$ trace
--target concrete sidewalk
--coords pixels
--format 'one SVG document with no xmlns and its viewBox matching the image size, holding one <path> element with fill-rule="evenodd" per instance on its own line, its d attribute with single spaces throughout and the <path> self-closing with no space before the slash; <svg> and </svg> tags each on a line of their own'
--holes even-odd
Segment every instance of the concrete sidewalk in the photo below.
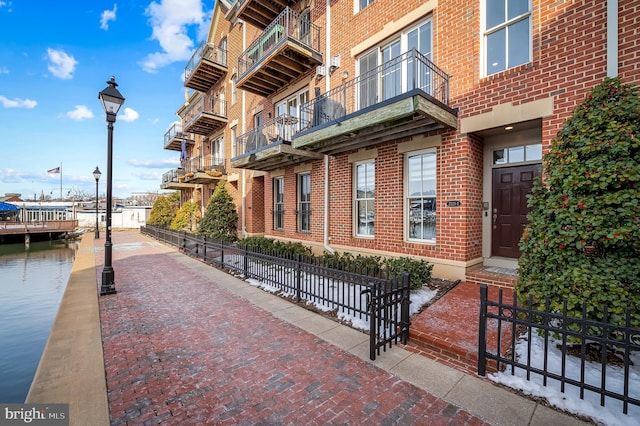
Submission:
<svg viewBox="0 0 640 426">
<path fill-rule="evenodd" d="M 105 395 L 108 391 L 111 424 L 359 424 L 576 425 L 585 423 L 490 383 L 395 346 L 370 362 L 368 335 L 330 320 L 255 287 L 136 232 L 113 233 L 117 294 L 99 298 L 105 366 L 97 366 L 102 360 L 102 346 L 93 344 L 95 337 L 78 334 L 75 342 L 68 342 L 69 331 L 55 325 L 29 397 L 39 389 L 37 402 L 70 402 L 73 407 L 84 407 L 104 413 Z M 70 376 L 62 372 L 73 370 L 73 357 L 56 355 L 51 348 L 58 339 L 68 347 L 87 347 L 82 356 L 97 371 Z M 58 316 L 65 318 L 64 310 L 70 309 L 77 323 L 90 323 L 90 329 L 98 326 L 97 306 L 78 312 L 65 299 L 73 297 L 73 286 L 68 286 Z M 78 280 L 79 272 L 96 299 L 96 272 L 74 267 L 69 284 Z M 76 389 L 79 384 L 90 382 L 101 395 L 84 391 L 58 393 L 60 388 Z M 109 424 L 103 416 L 95 422 L 86 422 L 83 412 L 72 414 L 71 424 Z M 90 253 L 84 241 L 76 262 L 83 265 Z M 95 241 L 97 269 L 103 256 L 102 241 Z"/>
</svg>

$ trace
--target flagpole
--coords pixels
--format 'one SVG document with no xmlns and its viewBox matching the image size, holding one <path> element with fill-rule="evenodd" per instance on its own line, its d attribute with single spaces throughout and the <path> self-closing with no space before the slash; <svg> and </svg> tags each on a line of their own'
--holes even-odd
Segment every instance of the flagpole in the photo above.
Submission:
<svg viewBox="0 0 640 426">
<path fill-rule="evenodd" d="M 63 201 L 62 196 L 62 163 L 60 163 L 60 201 Z"/>
</svg>

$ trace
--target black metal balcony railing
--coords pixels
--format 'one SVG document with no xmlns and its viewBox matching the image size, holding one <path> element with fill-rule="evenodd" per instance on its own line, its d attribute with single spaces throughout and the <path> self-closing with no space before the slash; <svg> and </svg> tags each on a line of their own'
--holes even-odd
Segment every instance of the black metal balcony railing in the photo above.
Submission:
<svg viewBox="0 0 640 426">
<path fill-rule="evenodd" d="M 283 115 L 265 123 L 262 127 L 255 129 L 241 135 L 236 138 L 236 152 L 238 156 L 258 150 L 266 146 L 282 142 L 289 143 L 292 137 L 300 128 L 300 120 L 296 117 L 288 115 Z"/>
<path fill-rule="evenodd" d="M 420 90 L 435 100 L 447 106 L 449 101 L 449 75 L 440 69 L 428 58 L 416 50 L 411 50 L 381 65 L 376 68 L 345 83 L 322 95 L 318 95 L 311 101 L 301 105 L 301 129 L 305 130 L 328 123 L 350 114 L 370 107 L 416 89 Z"/>
<path fill-rule="evenodd" d="M 282 41 L 287 39 L 291 39 L 318 52 L 320 51 L 320 28 L 309 21 L 288 7 L 276 17 L 276 18 L 247 49 L 241 55 L 238 60 L 239 74 L 239 80 L 242 80 L 245 74 L 250 71 L 252 67 L 260 62 L 265 57 Z"/>
<path fill-rule="evenodd" d="M 164 136 L 164 146 L 166 147 L 171 144 L 172 140 L 177 139 L 181 140 L 184 139 L 191 141 L 194 139 L 192 134 L 183 132 L 182 123 L 174 123 L 167 131 Z"/>
<path fill-rule="evenodd" d="M 178 182 L 180 176 L 184 176 L 184 169 L 178 168 L 180 169 L 173 169 L 167 172 L 162 175 L 162 184 L 165 184 L 174 182 Z"/>
<path fill-rule="evenodd" d="M 213 97 L 202 95 L 189 105 L 184 111 L 182 115 L 183 123 L 183 129 L 195 134 L 206 135 L 218 129 L 226 124 L 227 112 L 227 104 L 225 100 L 218 97 Z"/>
<path fill-rule="evenodd" d="M 208 59 L 224 67 L 227 67 L 227 51 L 203 40 L 195 51 L 185 68 L 185 79 L 187 81 L 202 60 L 203 59 Z"/>
<path fill-rule="evenodd" d="M 226 158 L 212 155 L 205 155 L 192 158 L 186 160 L 185 165 L 186 173 L 194 173 L 216 170 L 220 171 L 224 173 L 225 169 L 225 159 Z"/>
</svg>

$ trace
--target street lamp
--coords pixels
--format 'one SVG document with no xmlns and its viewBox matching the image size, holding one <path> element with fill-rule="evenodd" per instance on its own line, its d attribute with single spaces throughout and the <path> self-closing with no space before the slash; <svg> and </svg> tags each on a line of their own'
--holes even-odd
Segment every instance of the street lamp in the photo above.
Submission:
<svg viewBox="0 0 640 426">
<path fill-rule="evenodd" d="M 99 203 L 98 186 L 98 182 L 101 176 L 101 172 L 97 166 L 93 173 L 96 183 L 96 220 L 95 235 L 95 239 L 99 239 L 100 238 L 99 233 L 99 218 L 98 211 Z"/>
<path fill-rule="evenodd" d="M 113 146 L 113 126 L 116 120 L 116 116 L 125 99 L 117 89 L 117 84 L 113 75 L 107 83 L 108 85 L 104 90 L 100 92 L 98 97 L 102 104 L 106 115 L 106 119 L 108 126 L 107 176 L 106 215 L 106 225 L 105 258 L 101 284 L 100 295 L 116 294 L 114 271 L 112 264 L 112 244 L 111 240 L 112 222 L 112 168 Z"/>
</svg>

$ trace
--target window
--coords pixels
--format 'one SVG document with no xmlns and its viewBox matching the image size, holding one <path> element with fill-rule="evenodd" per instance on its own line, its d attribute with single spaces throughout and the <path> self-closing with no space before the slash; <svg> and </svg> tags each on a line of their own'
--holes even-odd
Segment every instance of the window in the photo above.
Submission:
<svg viewBox="0 0 640 426">
<path fill-rule="evenodd" d="M 273 228 L 275 230 L 284 230 L 284 177 L 280 176 L 273 179 L 273 194 L 274 200 L 273 217 L 274 221 Z"/>
<path fill-rule="evenodd" d="M 302 43 L 307 45 L 311 45 L 310 35 L 311 33 L 311 24 L 310 9 L 306 9 L 300 14 L 299 21 L 299 39 Z"/>
<path fill-rule="evenodd" d="M 413 89 L 419 88 L 431 95 L 431 70 L 423 60 L 416 65 L 412 55 L 405 59 L 402 55 L 413 50 L 421 54 L 427 59 L 431 59 L 431 21 L 428 20 L 401 33 L 398 37 L 387 44 L 379 46 L 360 57 L 357 62 L 359 78 L 359 110 L 394 97 Z M 416 69 L 418 74 L 416 79 Z"/>
<path fill-rule="evenodd" d="M 212 100 L 212 112 L 216 115 L 223 117 L 226 117 L 226 110 L 225 93 L 223 89 L 221 89 Z"/>
<path fill-rule="evenodd" d="M 224 137 L 219 137 L 211 141 L 212 165 L 224 165 Z"/>
<path fill-rule="evenodd" d="M 309 101 L 309 90 L 305 89 L 276 104 L 275 112 L 276 116 L 277 128 L 278 135 L 283 137 L 284 140 L 291 140 L 292 136 L 309 122 L 309 113 L 301 111 L 300 106 Z"/>
<path fill-rule="evenodd" d="M 374 211 L 375 183 L 375 165 L 374 160 L 362 163 L 356 164 L 354 170 L 354 189 L 355 193 L 354 198 L 355 224 L 357 236 L 374 236 L 374 225 L 375 215 Z"/>
<path fill-rule="evenodd" d="M 254 129 L 259 130 L 257 129 L 262 129 L 262 123 L 263 125 L 262 118 L 262 112 L 261 112 L 254 115 Z"/>
<path fill-rule="evenodd" d="M 238 155 L 237 138 L 237 126 L 236 128 L 235 126 L 231 128 L 231 137 L 232 151 L 231 156 L 232 158 Z"/>
<path fill-rule="evenodd" d="M 232 100 L 231 98 L 232 105 L 235 105 L 237 101 L 237 85 L 236 87 L 237 76 L 238 75 L 234 74 L 231 79 L 231 88 Z"/>
<path fill-rule="evenodd" d="M 530 0 L 484 0 L 484 35 L 485 75 L 491 75 L 531 61 L 532 38 L 531 34 L 532 16 Z"/>
<path fill-rule="evenodd" d="M 220 42 L 219 44 L 218 53 L 219 57 L 217 58 L 217 62 L 218 62 L 225 65 L 227 64 L 227 37 L 223 37 Z"/>
<path fill-rule="evenodd" d="M 298 219 L 298 232 L 310 232 L 311 196 L 311 175 L 308 173 L 298 175 L 298 209 L 297 213 Z"/>
<path fill-rule="evenodd" d="M 356 0 L 356 12 L 363 9 L 372 3 L 373 3 L 374 0 Z"/>
<path fill-rule="evenodd" d="M 502 165 L 506 164 L 536 161 L 542 160 L 542 144 L 538 143 L 524 146 L 516 146 L 507 148 L 497 149 L 493 151 L 493 165 Z"/>
<path fill-rule="evenodd" d="M 429 150 L 407 154 L 405 163 L 406 173 L 405 181 L 406 185 L 406 219 L 409 240 L 416 240 L 424 242 L 433 242 L 436 238 L 436 152 L 434 148 Z"/>
</svg>

